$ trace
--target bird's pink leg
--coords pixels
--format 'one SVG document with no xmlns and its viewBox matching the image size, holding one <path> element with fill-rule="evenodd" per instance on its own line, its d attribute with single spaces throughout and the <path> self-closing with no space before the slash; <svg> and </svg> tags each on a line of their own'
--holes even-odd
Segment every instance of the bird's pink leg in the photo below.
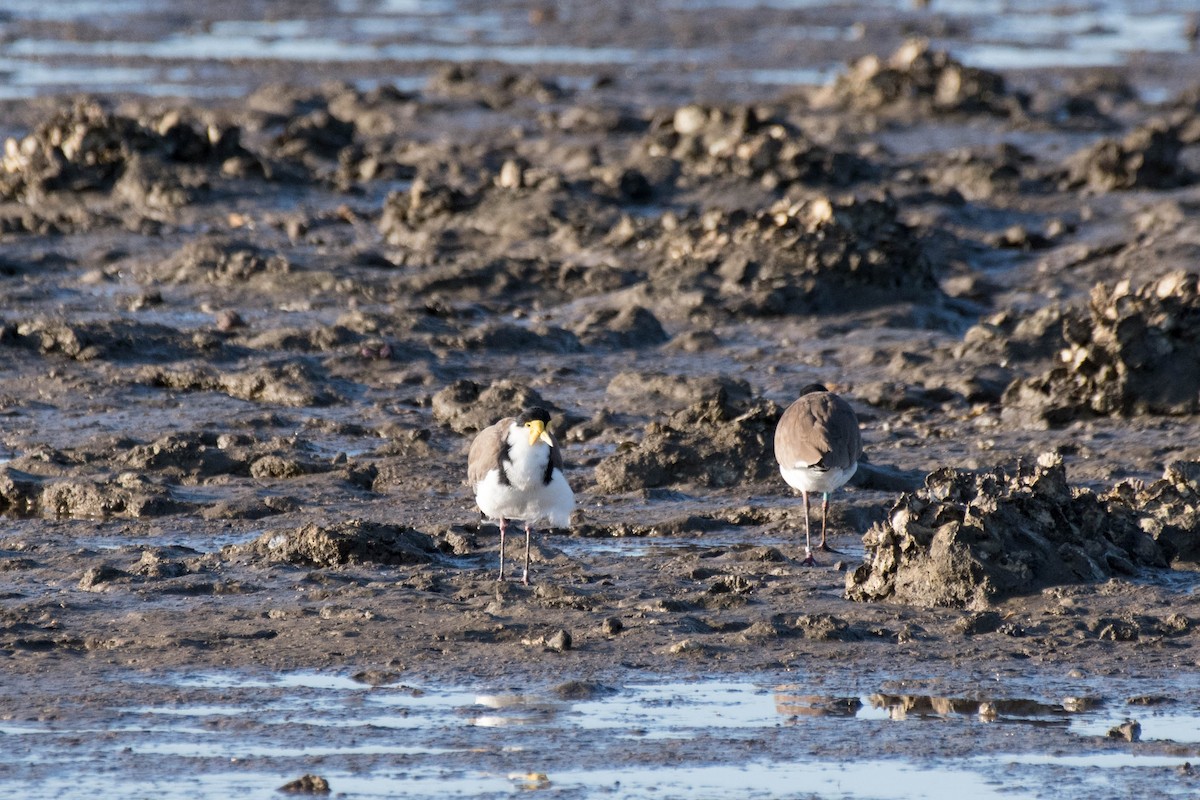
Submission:
<svg viewBox="0 0 1200 800">
<path fill-rule="evenodd" d="M 529 584 L 528 575 L 529 577 L 531 525 L 528 521 L 525 524 L 525 542 L 524 569 L 522 582 L 525 586 Z"/>
<path fill-rule="evenodd" d="M 807 491 L 802 491 L 805 517 L 806 543 L 805 557 L 800 564 L 807 566 L 815 566 L 816 563 L 811 550 L 810 515 L 810 505 Z"/>
<path fill-rule="evenodd" d="M 505 529 L 506 521 L 502 516 L 499 520 L 499 536 L 500 540 L 499 551 L 499 558 L 500 562 L 499 577 L 500 582 L 504 580 L 504 561 L 505 539 Z"/>
</svg>

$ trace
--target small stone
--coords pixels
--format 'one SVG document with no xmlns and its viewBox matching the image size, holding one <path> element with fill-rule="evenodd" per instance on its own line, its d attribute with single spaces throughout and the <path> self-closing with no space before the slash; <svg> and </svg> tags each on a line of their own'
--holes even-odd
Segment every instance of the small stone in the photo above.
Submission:
<svg viewBox="0 0 1200 800">
<path fill-rule="evenodd" d="M 601 624 L 601 629 L 604 634 L 610 636 L 615 635 L 623 631 L 624 626 L 621 620 L 614 617 L 610 617 L 603 620 Z"/>
<path fill-rule="evenodd" d="M 331 790 L 326 779 L 315 775 L 307 774 L 280 787 L 278 791 L 287 793 L 302 794 L 329 794 Z"/>
<path fill-rule="evenodd" d="M 546 647 L 551 650 L 557 652 L 563 652 L 572 649 L 572 636 L 566 631 L 560 629 L 548 637 L 545 642 Z"/>
<path fill-rule="evenodd" d="M 1108 738 L 1121 739 L 1130 742 L 1136 742 L 1140 740 L 1141 728 L 1140 724 L 1135 720 L 1128 720 L 1123 723 L 1110 729 L 1107 734 Z"/>
</svg>

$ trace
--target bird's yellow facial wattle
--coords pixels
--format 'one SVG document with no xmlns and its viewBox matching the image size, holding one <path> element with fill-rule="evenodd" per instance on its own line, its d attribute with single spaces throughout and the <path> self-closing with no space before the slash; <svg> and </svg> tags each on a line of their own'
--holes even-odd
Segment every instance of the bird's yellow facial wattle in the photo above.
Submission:
<svg viewBox="0 0 1200 800">
<path fill-rule="evenodd" d="M 534 420 L 528 421 L 525 425 L 529 432 L 529 444 L 531 447 L 541 440 L 549 446 L 553 447 L 553 441 L 545 428 L 545 424 L 542 420 Z"/>
</svg>

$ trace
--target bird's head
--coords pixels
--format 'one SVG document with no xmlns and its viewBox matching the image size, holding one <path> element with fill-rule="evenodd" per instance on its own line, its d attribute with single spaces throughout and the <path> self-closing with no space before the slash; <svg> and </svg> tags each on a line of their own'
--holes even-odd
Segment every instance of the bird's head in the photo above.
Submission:
<svg viewBox="0 0 1200 800">
<path fill-rule="evenodd" d="M 517 424 L 523 426 L 528 433 L 530 447 L 540 440 L 549 446 L 553 447 L 553 440 L 545 428 L 551 418 L 545 409 L 538 407 L 534 407 L 523 412 L 517 419 Z"/>
</svg>

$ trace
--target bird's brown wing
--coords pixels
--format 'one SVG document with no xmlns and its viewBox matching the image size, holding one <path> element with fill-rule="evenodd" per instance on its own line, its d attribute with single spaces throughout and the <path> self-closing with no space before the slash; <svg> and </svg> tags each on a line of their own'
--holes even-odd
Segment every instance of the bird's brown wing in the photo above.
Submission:
<svg viewBox="0 0 1200 800">
<path fill-rule="evenodd" d="M 473 441 L 468 454 L 467 481 L 473 487 L 480 483 L 491 469 L 500 467 L 502 450 L 507 432 L 515 419 L 511 417 L 507 417 L 479 432 Z"/>
<path fill-rule="evenodd" d="M 811 466 L 819 464 L 829 468 L 845 468 L 858 459 L 862 449 L 857 417 L 847 402 L 832 393 L 821 392 L 803 395 L 785 411 L 776 428 L 774 442 L 777 461 L 784 467 L 793 468 L 800 464 Z"/>
</svg>

